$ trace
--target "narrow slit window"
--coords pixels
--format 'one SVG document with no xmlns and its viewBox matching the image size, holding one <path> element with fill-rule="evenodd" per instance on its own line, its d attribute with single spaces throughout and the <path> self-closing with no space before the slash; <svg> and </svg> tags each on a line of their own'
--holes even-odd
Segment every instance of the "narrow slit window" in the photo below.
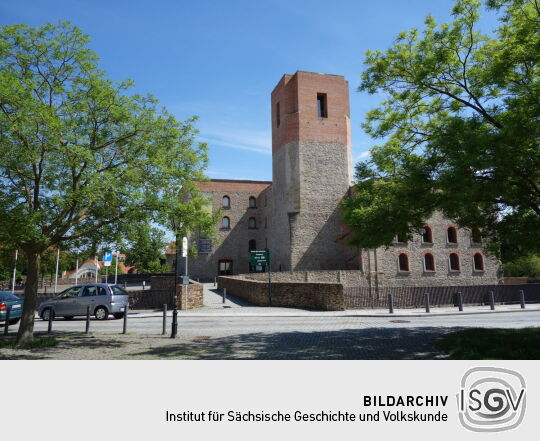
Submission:
<svg viewBox="0 0 540 441">
<path fill-rule="evenodd" d="M 322 118 L 326 118 L 328 117 L 327 106 L 327 96 L 326 94 L 318 93 L 317 96 L 317 107 L 318 117 Z"/>
<path fill-rule="evenodd" d="M 279 127 L 280 127 L 280 104 L 278 101 L 276 104 L 276 126 Z"/>
</svg>

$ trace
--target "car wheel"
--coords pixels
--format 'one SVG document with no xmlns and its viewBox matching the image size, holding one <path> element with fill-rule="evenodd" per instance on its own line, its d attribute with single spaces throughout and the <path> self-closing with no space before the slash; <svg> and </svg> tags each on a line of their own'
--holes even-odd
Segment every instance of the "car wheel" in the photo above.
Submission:
<svg viewBox="0 0 540 441">
<path fill-rule="evenodd" d="M 104 307 L 97 307 L 95 311 L 95 318 L 98 320 L 106 320 L 108 317 L 108 312 L 106 308 Z"/>
<path fill-rule="evenodd" d="M 20 318 L 16 318 L 14 319 L 10 319 L 9 322 L 10 325 L 14 325 L 18 323 L 20 320 Z"/>
<path fill-rule="evenodd" d="M 54 311 L 50 308 L 46 308 L 41 312 L 41 316 L 42 320 L 47 321 L 49 321 L 50 314 L 52 314 L 52 320 L 54 320 L 55 315 Z"/>
<path fill-rule="evenodd" d="M 124 317 L 124 313 L 115 313 L 114 316 L 115 319 L 122 319 Z"/>
<path fill-rule="evenodd" d="M 75 317 L 73 316 L 64 316 L 64 319 L 67 320 L 71 320 Z"/>
</svg>

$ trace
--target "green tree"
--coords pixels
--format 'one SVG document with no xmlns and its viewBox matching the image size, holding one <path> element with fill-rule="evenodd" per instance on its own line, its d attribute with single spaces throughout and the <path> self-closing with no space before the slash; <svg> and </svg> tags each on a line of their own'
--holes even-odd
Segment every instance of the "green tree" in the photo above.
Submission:
<svg viewBox="0 0 540 441">
<path fill-rule="evenodd" d="M 439 210 L 463 227 L 480 230 L 494 252 L 500 239 L 507 244 L 520 243 L 521 247 L 507 247 L 508 252 L 540 250 L 540 74 L 540 6 L 536 0 L 490 0 L 486 5 L 500 18 L 499 27 L 488 36 L 478 30 L 481 6 L 480 0 L 457 0 L 452 12 L 453 22 L 439 26 L 431 16 L 427 16 L 423 33 L 415 29 L 399 34 L 394 45 L 385 51 L 367 52 L 360 90 L 383 95 L 387 98 L 367 114 L 364 129 L 382 143 L 372 148 L 370 161 L 358 164 L 356 171 L 357 182 L 353 198 L 343 202 L 345 221 L 351 226 L 354 244 L 366 247 L 389 245 L 396 234 L 411 236 L 435 210 Z"/>
<path fill-rule="evenodd" d="M 529 255 L 521 256 L 511 261 L 504 263 L 503 267 L 505 276 L 528 277 L 540 277 L 540 255 L 530 254 Z"/>
<path fill-rule="evenodd" d="M 130 266 L 135 266 L 138 271 L 144 273 L 160 273 L 169 271 L 166 261 L 164 253 L 167 242 L 165 239 L 165 232 L 157 228 L 146 225 L 137 225 L 128 237 L 129 242 L 125 250 L 126 256 L 126 264 Z"/>
<path fill-rule="evenodd" d="M 180 123 L 164 109 L 158 108 L 158 101 L 150 95 L 129 94 L 132 81 L 112 82 L 97 65 L 97 57 L 88 47 L 88 37 L 67 22 L 56 25 L 48 24 L 35 28 L 24 25 L 11 25 L 0 28 L 0 172 L 0 243 L 25 253 L 27 277 L 24 311 L 17 338 L 19 344 L 28 343 L 32 339 L 41 256 L 50 247 L 68 248 L 78 240 L 100 242 L 104 230 L 110 233 L 109 240 L 125 225 L 158 221 L 164 217 L 181 193 L 192 186 L 194 180 L 203 179 L 202 171 L 207 164 L 206 145 L 195 142 L 194 118 Z"/>
</svg>

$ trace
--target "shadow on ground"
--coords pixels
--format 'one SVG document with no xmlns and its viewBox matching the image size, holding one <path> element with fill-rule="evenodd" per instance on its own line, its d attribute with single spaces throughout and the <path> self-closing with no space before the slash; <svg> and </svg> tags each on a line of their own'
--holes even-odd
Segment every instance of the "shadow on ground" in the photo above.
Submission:
<svg viewBox="0 0 540 441">
<path fill-rule="evenodd" d="M 188 342 L 174 343 L 152 348 L 141 352 L 133 352 L 128 355 L 137 358 L 187 359 L 252 359 L 291 360 L 334 359 L 434 359 L 447 358 L 446 354 L 436 349 L 433 345 L 434 340 L 443 335 L 462 328 L 438 328 L 424 327 L 422 328 L 400 328 L 396 329 L 376 328 L 345 330 L 326 332 L 307 332 L 259 333 L 241 334 L 224 337 L 195 340 Z"/>
</svg>

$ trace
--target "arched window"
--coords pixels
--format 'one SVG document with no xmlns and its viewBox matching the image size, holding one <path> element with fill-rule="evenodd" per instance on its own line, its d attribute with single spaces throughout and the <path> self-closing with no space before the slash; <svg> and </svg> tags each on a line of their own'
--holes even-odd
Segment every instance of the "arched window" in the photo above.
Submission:
<svg viewBox="0 0 540 441">
<path fill-rule="evenodd" d="M 481 253 L 475 253 L 473 257 L 474 269 L 476 271 L 483 271 L 484 269 L 484 261 L 483 257 Z"/>
<path fill-rule="evenodd" d="M 256 219 L 254 217 L 250 217 L 248 221 L 248 228 L 251 229 L 256 229 Z"/>
<path fill-rule="evenodd" d="M 479 229 L 475 228 L 471 230 L 471 242 L 475 244 L 480 244 L 481 242 L 481 234 Z"/>
<path fill-rule="evenodd" d="M 408 257 L 406 254 L 402 253 L 403 254 L 399 254 L 398 259 L 398 265 L 399 271 L 403 271 L 405 272 L 409 271 L 409 262 Z"/>
<path fill-rule="evenodd" d="M 257 249 L 256 245 L 256 241 L 254 239 L 250 239 L 252 240 L 249 240 L 249 246 L 248 244 L 249 251 L 253 251 Z"/>
<path fill-rule="evenodd" d="M 457 242 L 457 231 L 455 227 L 449 227 L 447 230 L 447 242 L 451 244 L 456 244 Z"/>
<path fill-rule="evenodd" d="M 254 196 L 250 196 L 252 197 L 249 197 L 249 208 L 256 208 L 257 204 L 256 203 L 256 198 Z"/>
<path fill-rule="evenodd" d="M 226 208 L 230 208 L 230 197 L 225 195 L 222 199 L 222 207 L 228 209 Z"/>
<path fill-rule="evenodd" d="M 230 229 L 230 218 L 226 216 L 222 218 L 221 224 L 221 228 L 224 229 Z"/>
<path fill-rule="evenodd" d="M 449 256 L 449 261 L 450 271 L 460 271 L 460 267 L 459 256 L 455 253 L 451 253 Z"/>
<path fill-rule="evenodd" d="M 433 254 L 429 253 L 426 253 L 424 257 L 424 271 L 435 271 L 435 263 Z"/>
<path fill-rule="evenodd" d="M 425 227 L 421 230 L 422 238 L 422 242 L 425 243 L 433 243 L 432 236 L 432 231 L 430 227 L 428 226 L 423 226 Z"/>
<path fill-rule="evenodd" d="M 396 242 L 401 243 L 406 243 L 407 241 L 407 236 L 404 234 L 400 233 L 395 237 Z"/>
</svg>

